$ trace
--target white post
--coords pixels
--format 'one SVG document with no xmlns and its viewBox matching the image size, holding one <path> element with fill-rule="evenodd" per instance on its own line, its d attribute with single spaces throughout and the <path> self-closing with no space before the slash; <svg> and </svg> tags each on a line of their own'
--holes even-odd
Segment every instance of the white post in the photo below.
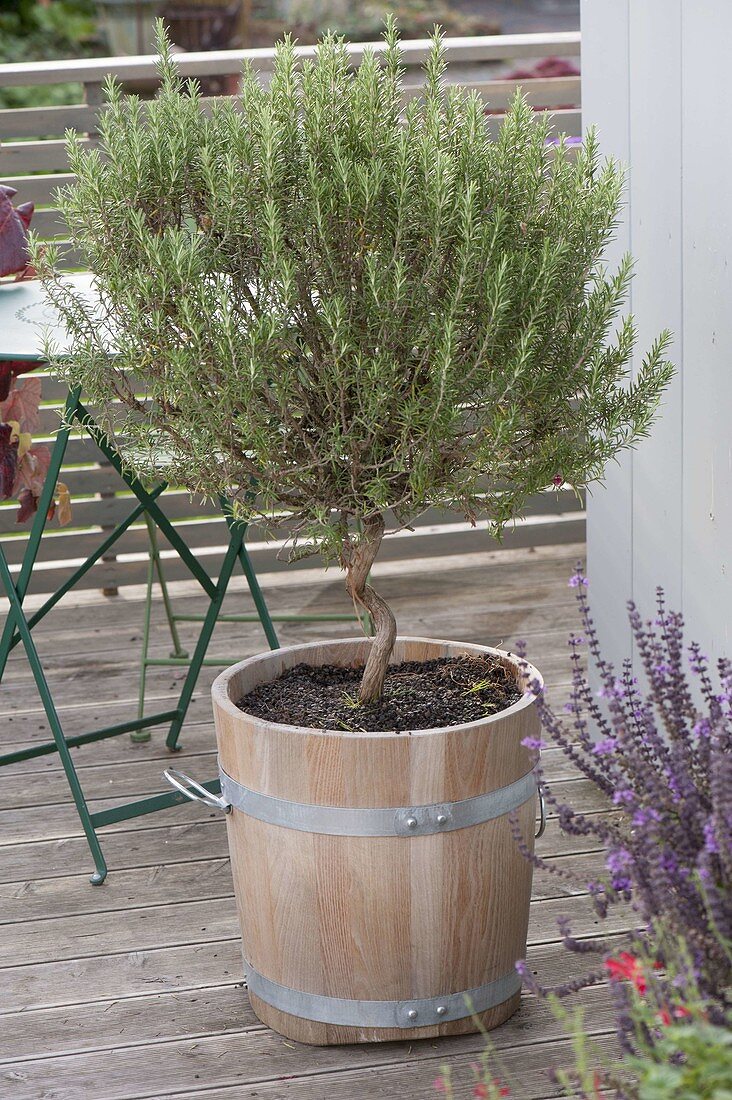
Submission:
<svg viewBox="0 0 732 1100">
<path fill-rule="evenodd" d="M 624 601 L 633 597 L 645 615 L 652 616 L 656 585 L 664 585 L 670 605 L 684 612 L 690 637 L 698 639 L 710 656 L 731 655 L 732 595 L 730 572 L 732 565 L 732 143 L 727 136 L 729 107 L 729 44 L 732 39 L 732 4 L 719 0 L 582 0 L 582 89 L 584 122 L 598 125 L 603 149 L 629 165 L 627 207 L 612 259 L 628 248 L 636 260 L 630 307 L 637 320 L 641 353 L 663 327 L 675 333 L 671 356 L 678 370 L 651 436 L 609 472 L 606 488 L 595 488 L 588 504 L 588 561 L 595 618 L 610 658 L 616 661 L 630 652 Z"/>
</svg>

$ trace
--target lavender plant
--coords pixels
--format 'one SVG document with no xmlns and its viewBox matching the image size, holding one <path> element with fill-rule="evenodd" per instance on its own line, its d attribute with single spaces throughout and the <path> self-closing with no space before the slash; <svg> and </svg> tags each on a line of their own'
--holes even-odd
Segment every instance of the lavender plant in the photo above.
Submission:
<svg viewBox="0 0 732 1100">
<path fill-rule="evenodd" d="M 667 609 L 663 591 L 658 589 L 655 621 L 644 622 L 634 603 L 627 605 L 641 676 L 647 686 L 642 690 L 629 658 L 618 671 L 603 658 L 587 596 L 587 580 L 580 568 L 569 583 L 576 588 L 584 635 L 571 637 L 572 691 L 563 715 L 558 715 L 535 684 L 544 731 L 618 812 L 609 816 L 582 813 L 553 797 L 550 784 L 543 780 L 546 800 L 557 812 L 560 828 L 569 835 L 595 839 L 606 851 L 606 876 L 588 886 L 598 913 L 604 917 L 611 905 L 626 904 L 637 925 L 630 952 L 615 965 L 629 968 L 622 976 L 634 981 L 633 966 L 641 943 L 651 942 L 659 964 L 664 964 L 665 942 L 684 941 L 689 956 L 686 980 L 723 1014 L 729 1006 L 732 972 L 732 661 L 720 658 L 713 678 L 709 661 L 695 642 L 685 646 L 683 616 Z M 569 922 L 562 923 L 566 945 L 575 951 L 610 950 L 610 945 L 573 939 Z M 600 685 L 599 697 L 593 692 L 581 658 L 585 648 L 594 664 Z M 565 992 L 603 977 L 608 967 L 566 987 Z M 549 873 L 563 875 L 562 869 L 530 856 Z"/>
<path fill-rule="evenodd" d="M 99 407 L 102 424 L 133 469 L 210 496 L 228 496 L 238 517 L 285 520 L 296 542 L 342 565 L 349 595 L 370 613 L 376 628 L 360 691 L 362 702 L 379 698 L 396 634 L 395 616 L 367 580 L 387 525 L 404 527 L 431 506 L 457 507 L 471 520 L 483 514 L 496 535 L 521 512 L 528 495 L 563 481 L 579 489 L 602 476 L 607 460 L 645 435 L 671 371 L 662 334 L 630 384 L 626 379 L 636 337 L 632 318 L 618 320 L 631 272 L 628 258 L 610 275 L 600 262 L 617 220 L 623 174 L 614 163 L 601 164 L 592 132 L 574 157 L 563 144 L 547 146 L 549 119 L 517 97 L 495 140 L 479 94 L 445 84 L 445 46 L 437 32 L 426 64 L 424 91 L 405 105 L 398 35 L 390 20 L 381 57 L 369 50 L 355 71 L 343 41 L 327 35 L 311 62 L 299 58 L 291 41 L 279 45 L 268 87 L 245 65 L 240 98 L 217 100 L 207 114 L 196 82 L 182 82 L 162 31 L 159 39 L 161 90 L 146 105 L 110 82 L 94 148 L 70 136 L 68 161 L 77 181 L 58 196 L 75 245 L 93 274 L 101 303 L 92 310 L 62 282 L 53 248 L 36 257 L 38 270 L 73 339 L 69 354 L 53 357 L 54 366 Z"/>
</svg>

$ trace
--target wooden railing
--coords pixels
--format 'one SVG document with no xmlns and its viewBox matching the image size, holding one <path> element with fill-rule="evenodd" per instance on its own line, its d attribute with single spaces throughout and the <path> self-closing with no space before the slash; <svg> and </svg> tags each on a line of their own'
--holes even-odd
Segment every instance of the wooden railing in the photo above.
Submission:
<svg viewBox="0 0 732 1100">
<path fill-rule="evenodd" d="M 0 65 L 0 87 L 49 85 L 76 82 L 83 90 L 79 104 L 0 110 L 0 181 L 18 189 L 16 202 L 33 201 L 37 207 L 32 226 L 42 238 L 58 240 L 67 248 L 66 264 L 77 267 L 80 259 L 66 241 L 66 228 L 54 198 L 56 189 L 71 182 L 63 136 L 67 128 L 81 133 L 83 141 L 93 146 L 103 80 L 112 73 L 126 85 L 154 90 L 156 73 L 154 57 L 126 57 Z M 492 127 L 500 125 L 501 116 L 520 83 L 535 108 L 552 110 L 555 129 L 575 137 L 581 133 L 580 82 L 577 76 L 517 81 L 506 77 L 519 62 L 523 68 L 549 56 L 577 57 L 580 50 L 579 33 L 448 38 L 449 80 L 476 89 L 485 100 Z M 72 492 L 73 525 L 61 531 L 50 524 L 41 548 L 34 590 L 45 591 L 56 585 L 71 559 L 83 558 L 98 543 L 100 532 L 125 514 L 130 504 L 118 494 L 120 483 L 113 471 L 99 464 L 97 453 L 88 439 L 72 439 L 62 477 Z M 506 545 L 533 545 L 582 540 L 584 536 L 584 515 L 572 493 L 543 494 L 532 501 L 525 521 L 507 536 Z M 412 533 L 395 536 L 384 549 L 384 557 L 412 557 L 492 548 L 493 544 L 481 528 L 474 529 L 447 515 L 429 514 Z M 166 510 L 184 526 L 192 548 L 213 566 L 222 553 L 224 523 L 213 507 L 196 501 L 184 492 L 166 494 Z M 109 590 L 120 584 L 142 582 L 146 572 L 146 528 L 133 526 L 118 543 L 115 560 L 100 562 L 85 578 L 87 585 Z M 182 75 L 194 77 L 236 77 L 246 56 L 267 81 L 274 53 L 268 49 L 178 55 L 177 62 Z M 0 504 L 0 539 L 13 569 L 19 568 L 26 533 L 15 524 L 16 505 Z M 421 67 L 430 44 L 425 41 L 403 42 L 406 98 L 416 95 L 422 80 Z M 41 432 L 49 441 L 58 424 L 63 388 L 54 378 L 44 378 Z M 262 532 L 251 532 L 250 545 L 258 568 L 279 568 L 276 544 L 266 542 Z M 362 58 L 364 45 L 349 46 L 354 65 Z M 178 561 L 170 562 L 171 576 L 177 576 Z M 312 47 L 301 47 L 301 56 L 312 54 Z"/>
</svg>

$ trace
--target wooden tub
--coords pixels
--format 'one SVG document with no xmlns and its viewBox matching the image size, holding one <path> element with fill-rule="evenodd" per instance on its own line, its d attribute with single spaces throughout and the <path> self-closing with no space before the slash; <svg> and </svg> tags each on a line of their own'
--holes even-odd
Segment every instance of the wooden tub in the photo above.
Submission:
<svg viewBox="0 0 732 1100">
<path fill-rule="evenodd" d="M 233 808 L 226 818 L 250 999 L 258 1018 L 277 1031 L 297 1041 L 326 1044 L 412 1039 L 463 1033 L 495 1027 L 512 1015 L 519 1003 L 520 983 L 513 964 L 525 954 L 532 870 L 513 839 L 508 813 L 514 811 L 527 846 L 533 847 L 537 789 L 523 738 L 537 735 L 539 723 L 533 695 L 527 694 L 503 712 L 469 724 L 408 733 L 356 733 L 275 725 L 242 712 L 235 704 L 253 688 L 298 663 L 362 666 L 368 651 L 369 640 L 348 640 L 288 647 L 247 659 L 219 675 L 212 687 L 223 795 Z M 392 661 L 427 660 L 441 656 L 492 653 L 513 670 L 521 687 L 539 674 L 506 653 L 475 645 L 403 637 L 397 641 Z"/>
</svg>

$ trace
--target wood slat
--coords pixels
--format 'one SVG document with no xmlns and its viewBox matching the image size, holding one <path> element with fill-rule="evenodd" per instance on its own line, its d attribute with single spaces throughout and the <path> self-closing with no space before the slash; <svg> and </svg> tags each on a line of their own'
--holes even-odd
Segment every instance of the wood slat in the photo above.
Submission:
<svg viewBox="0 0 732 1100">
<path fill-rule="evenodd" d="M 132 798 L 154 793 L 163 787 L 161 760 L 153 758 L 117 764 L 112 768 L 98 767 L 88 768 L 85 773 L 85 792 L 88 798 Z M 27 773 L 32 777 L 20 782 L 17 776 L 7 771 L 0 771 L 0 804 L 5 809 L 42 805 L 60 804 L 69 798 L 69 788 L 65 773 L 59 768 L 52 771 L 44 771 L 42 784 L 35 780 L 37 773 Z M 598 800 L 585 780 L 565 780 L 571 784 L 569 797 L 578 810 L 603 810 L 602 800 Z M 216 771 L 215 741 L 211 737 L 208 746 L 210 756 L 204 753 L 197 754 L 196 768 L 209 774 Z M 563 787 L 557 790 L 557 797 L 566 793 Z M 4 918 L 0 912 L 0 924 Z"/>
<path fill-rule="evenodd" d="M 455 1096 L 467 1100 L 473 1094 L 474 1080 L 471 1066 L 485 1046 L 479 1045 L 465 1054 L 453 1053 L 453 1048 L 437 1046 L 432 1056 L 414 1065 L 396 1061 L 390 1065 L 328 1071 L 298 1077 L 293 1083 L 298 1100 L 325 1100 L 329 1096 L 360 1100 L 404 1100 L 408 1097 L 431 1098 L 435 1090 L 434 1082 L 444 1064 L 448 1063 L 459 1082 Z M 557 1095 L 557 1087 L 552 1085 L 551 1070 L 572 1065 L 574 1054 L 570 1040 L 539 1041 L 504 1049 L 502 1045 L 497 1049 L 502 1075 L 511 1083 L 513 1100 L 553 1100 Z M 193 1100 L 205 1095 L 205 1100 L 281 1100 L 289 1094 L 283 1090 L 283 1081 L 271 1079 L 249 1085 L 240 1083 L 244 1074 L 233 1071 L 232 1085 L 208 1090 L 204 1093 L 189 1091 L 176 1093 L 176 1100 Z M 621 1057 L 614 1034 L 606 1028 L 589 1033 L 594 1063 L 605 1064 Z M 500 1034 L 492 1031 L 490 1041 Z M 611 1100 L 615 1093 L 607 1093 L 607 1100 Z"/>
<path fill-rule="evenodd" d="M 0 87 L 36 85 L 71 82 L 100 83 L 111 73 L 123 80 L 156 79 L 156 58 L 152 56 L 108 58 L 90 58 L 45 62 L 8 64 L 0 66 Z M 447 37 L 446 44 L 449 60 L 463 62 L 537 58 L 556 55 L 575 56 L 580 52 L 580 32 L 556 32 L 550 33 L 461 37 Z M 239 73 L 244 58 L 261 71 L 271 70 L 274 51 L 268 48 L 178 54 L 175 60 L 183 76 L 207 76 Z M 429 40 L 406 40 L 401 44 L 404 63 L 409 66 L 421 65 L 429 54 Z M 348 44 L 347 49 L 354 65 L 361 61 L 365 48 L 363 44 Z M 297 52 L 300 57 L 313 57 L 314 46 L 299 46 Z M 385 48 L 382 42 L 368 44 L 378 54 Z"/>
<path fill-rule="evenodd" d="M 68 172 L 68 159 L 65 139 L 49 139 L 36 141 L 4 142 L 0 147 L 0 176 L 39 172 L 46 173 L 57 171 L 64 173 Z M 80 138 L 83 147 L 90 148 L 92 143 L 90 139 Z"/>
<path fill-rule="evenodd" d="M 56 205 L 54 196 L 57 190 L 74 182 L 74 174 L 60 172 L 56 174 L 42 174 L 30 175 L 26 174 L 7 176 L 3 175 L 2 181 L 5 185 L 15 188 L 18 193 L 16 203 L 31 201 L 40 206 Z"/>
<path fill-rule="evenodd" d="M 373 573 L 386 594 L 405 610 L 408 617 L 423 613 L 419 601 L 434 594 L 434 586 L 446 572 L 445 588 L 457 602 L 463 597 L 458 578 L 465 575 L 465 570 L 475 570 L 474 576 L 482 580 L 482 587 L 474 593 L 469 607 L 516 609 L 525 608 L 525 597 L 521 588 L 513 584 L 513 571 L 526 561 L 530 562 L 535 583 L 536 604 L 556 604 L 556 592 L 548 566 L 556 558 L 564 582 L 573 571 L 576 561 L 582 557 L 584 547 L 578 543 L 563 547 L 555 546 L 512 549 L 491 547 L 474 553 L 434 557 L 418 557 L 391 562 L 378 560 Z M 41 629 L 50 643 L 59 623 L 73 628 L 76 607 L 81 606 L 100 617 L 91 625 L 93 634 L 105 615 L 124 615 L 124 608 L 136 608 L 124 622 L 140 622 L 139 600 L 144 596 L 144 589 L 131 589 L 129 599 L 115 601 L 113 605 L 95 593 L 76 593 L 67 595 Z M 259 573 L 261 586 L 277 600 L 287 601 L 293 598 L 284 591 L 306 585 L 303 591 L 309 593 L 309 603 L 316 603 L 319 597 L 318 586 L 330 584 L 335 592 L 342 591 L 342 576 L 339 571 L 327 570 L 314 558 L 308 568 Z M 190 579 L 171 588 L 177 605 L 202 610 L 188 599 L 202 599 L 199 585 Z M 235 572 L 230 585 L 230 596 L 236 603 L 247 590 L 244 576 Z M 27 600 L 27 608 L 31 611 L 40 605 L 42 597 Z M 397 586 L 409 581 L 405 598 Z"/>
<path fill-rule="evenodd" d="M 34 173 L 68 173 L 68 159 L 66 143 L 63 139 L 47 139 L 49 140 L 11 142 L 0 145 L 0 177 Z M 581 112 L 575 109 L 565 110 L 560 109 L 552 112 L 552 126 L 555 131 L 575 136 L 581 136 Z M 488 117 L 487 123 L 490 133 L 495 137 L 500 127 L 502 115 Z M 48 189 L 38 201 L 44 203 L 49 202 L 51 194 L 56 185 L 51 181 Z M 491 94 L 493 86 L 489 83 L 481 88 L 481 94 L 492 103 Z M 81 145 L 90 149 L 93 145 L 93 140 L 81 137 Z M 420 95 L 418 88 L 404 98 L 407 99 Z M 25 202 L 30 196 L 24 191 L 18 191 Z"/>
<path fill-rule="evenodd" d="M 54 647 L 52 638 L 38 640 L 46 671 L 53 681 L 58 703 L 73 702 L 75 685 L 94 678 L 95 670 L 103 675 L 103 701 L 130 697 L 131 692 L 125 689 L 125 679 L 138 663 L 139 648 L 130 644 L 141 639 L 142 608 L 138 625 L 132 631 L 120 629 L 121 652 L 100 642 L 99 651 L 94 645 L 84 651 L 77 646 L 71 661 Z M 407 597 L 395 598 L 391 585 L 380 584 L 380 589 L 393 604 L 402 635 L 408 637 L 453 637 L 457 640 L 477 640 L 483 645 L 499 644 L 506 649 L 515 648 L 516 634 L 500 634 L 497 621 L 478 595 L 463 611 L 458 624 L 450 623 L 450 596 L 438 600 L 428 594 L 429 610 L 420 605 L 419 587 L 414 586 Z M 546 679 L 563 683 L 569 680 L 570 662 L 565 650 L 568 631 L 560 627 L 531 634 L 532 660 L 541 667 Z M 225 632 L 218 636 L 217 654 L 224 660 L 241 659 L 262 649 L 259 623 L 227 623 Z M 352 607 L 344 597 L 340 576 L 329 591 L 330 603 L 321 605 L 316 597 L 308 606 L 313 611 L 324 605 L 343 613 L 343 621 L 332 621 L 326 627 L 331 638 L 352 637 L 357 628 L 352 617 Z M 19 648 L 12 658 L 19 665 L 3 693 L 7 712 L 29 710 L 23 700 L 33 679 Z M 283 644 L 297 638 L 308 642 L 324 636 L 324 624 L 316 620 L 280 624 Z M 152 656 L 162 657 L 168 645 L 164 631 L 154 634 L 151 645 Z M 195 625 L 184 624 L 182 633 L 192 646 L 198 631 Z M 173 667 L 158 673 L 169 682 L 178 674 Z M 69 684 L 70 691 L 64 696 L 64 684 Z M 37 699 L 32 691 L 31 703 Z M 297 574 L 286 573 L 287 579 Z M 156 615 L 161 624 L 165 619 Z M 248 601 L 243 607 L 252 607 Z"/>
<path fill-rule="evenodd" d="M 50 964 L 71 960 L 155 950 L 170 943 L 205 944 L 239 937 L 234 897 L 216 896 L 215 889 L 207 890 L 205 899 L 194 897 L 181 902 L 125 910 L 124 921 L 117 922 L 114 941 L 109 943 L 109 914 L 88 912 L 80 915 L 4 925 L 0 952 L 0 980 L 5 988 L 5 979 L 21 958 L 24 966 L 43 963 Z M 573 934 L 578 938 L 593 938 L 601 927 L 602 935 L 626 931 L 633 917 L 622 907 L 613 907 L 601 923 L 588 895 L 576 895 L 571 900 Z M 567 897 L 535 900 L 531 906 L 528 942 L 533 945 L 557 942 L 560 938 L 556 922 L 567 914 Z"/>
<path fill-rule="evenodd" d="M 517 80 L 497 79 L 489 75 L 484 79 L 480 79 L 480 68 L 473 67 L 461 72 L 461 64 L 453 62 L 447 74 L 449 84 L 470 86 L 487 99 L 494 108 L 506 108 L 519 87 L 532 105 L 548 108 L 579 105 L 581 93 L 580 77 L 570 76 Z M 56 137 L 61 140 L 69 129 L 84 134 L 92 133 L 98 124 L 99 108 L 82 103 L 67 105 L 0 109 L 0 140 Z M 423 83 L 419 78 L 415 83 L 413 74 L 408 71 L 405 82 L 410 98 Z M 218 97 L 203 97 L 201 101 L 205 113 L 210 114 L 212 106 Z"/>
<path fill-rule="evenodd" d="M 261 1096 L 264 1081 L 276 1088 L 263 1095 L 282 1097 L 283 1076 L 304 1078 L 327 1073 L 328 1078 L 313 1081 L 312 1097 L 340 1096 L 357 1097 L 355 1091 L 337 1092 L 330 1077 L 335 1071 L 394 1066 L 402 1073 L 402 1090 L 406 1081 L 419 1088 L 419 1078 L 415 1079 L 418 1064 L 426 1061 L 433 1079 L 447 1054 L 453 1063 L 461 1055 L 473 1055 L 485 1047 L 483 1035 L 459 1037 L 445 1043 L 366 1044 L 350 1048 L 332 1047 L 326 1048 L 289 1044 L 269 1030 L 240 1030 L 236 1023 L 226 1035 L 204 1036 L 186 1043 L 156 1043 L 141 1047 L 108 1049 L 103 1060 L 104 1100 L 128 1100 L 132 1097 L 169 1097 L 194 1084 L 193 1075 L 198 1073 L 198 1086 L 235 1085 L 243 1089 L 238 1096 Z M 38 1100 L 50 1079 L 61 1096 L 67 1088 L 75 1088 L 78 1096 L 94 1096 L 99 1082 L 100 1062 L 95 1054 L 78 1054 L 71 1058 L 37 1058 L 17 1063 L 5 1063 L 0 1072 L 0 1079 L 12 1084 L 13 1100 Z M 534 1014 L 536 1042 L 545 1033 L 552 1039 L 562 1033 L 561 1024 L 548 1025 L 550 1016 L 542 1002 L 526 998 L 527 1012 Z M 608 1014 L 600 999 L 589 1000 L 590 1007 L 584 1022 L 588 1034 L 597 1033 Z M 502 1053 L 515 1038 L 514 1026 L 494 1033 L 496 1047 Z M 550 1044 L 542 1041 L 544 1057 L 537 1059 L 537 1075 L 544 1075 L 550 1060 L 547 1050 Z M 421 1079 L 425 1089 L 411 1095 L 427 1096 L 433 1084 Z M 374 1098 L 373 1086 L 378 1079 L 371 1075 L 372 1091 L 357 1094 Z M 297 1081 L 297 1096 L 303 1096 L 302 1080 Z M 525 1064 L 528 1037 L 521 1044 Z"/>
<path fill-rule="evenodd" d="M 519 88 L 531 105 L 538 109 L 567 109 L 577 107 L 581 100 L 581 85 L 579 77 L 560 77 L 541 79 L 510 80 L 506 79 L 478 79 L 472 74 L 465 79 L 460 79 L 459 75 L 448 70 L 448 85 L 461 86 L 478 92 L 488 107 L 495 111 L 506 111 Z M 406 84 L 402 102 L 406 103 L 421 95 L 424 85 L 422 80 Z"/>
<path fill-rule="evenodd" d="M 101 499 L 82 499 L 75 502 L 73 508 L 73 525 L 80 527 L 114 525 L 123 520 L 138 502 L 133 496 L 118 496 Z M 167 491 L 162 502 L 163 509 L 170 519 L 181 519 L 221 514 L 219 505 L 206 500 L 193 498 L 185 491 Z M 17 533 L 15 504 L 2 504 L 0 508 L 0 534 Z"/>
<path fill-rule="evenodd" d="M 46 562 L 88 557 L 100 544 L 99 528 L 122 521 L 135 508 L 136 500 L 128 494 L 102 500 L 91 497 L 89 492 L 115 492 L 122 484 L 110 468 L 100 467 L 96 470 L 85 470 L 82 477 L 76 476 L 75 471 L 62 469 L 59 480 L 66 484 L 72 496 L 72 520 L 69 526 L 61 528 L 53 520 L 48 524 L 38 550 L 37 561 Z M 178 492 L 168 491 L 161 502 L 163 509 L 194 547 L 221 547 L 226 541 L 223 516 L 218 505 L 191 499 L 185 489 Z M 10 564 L 22 562 L 30 526 L 17 524 L 17 503 L 0 505 L 0 540 Z M 581 503 L 572 493 L 554 494 L 539 494 L 528 503 L 524 514 L 533 520 L 576 515 L 581 518 Z M 249 525 L 247 540 L 253 547 L 266 541 L 273 551 L 277 552 L 287 534 L 287 524 L 278 530 L 256 522 Z M 448 533 L 461 521 L 459 515 L 443 510 L 431 509 L 415 521 L 414 533 L 425 532 L 430 528 L 445 527 Z M 146 552 L 148 545 L 147 528 L 140 520 L 120 538 L 115 550 L 117 554 Z M 462 529 L 467 535 L 480 534 L 481 528 Z M 160 533 L 160 544 L 163 549 L 170 547 L 167 539 Z M 270 540 L 270 535 L 278 540 L 277 547 Z M 78 490 L 85 487 L 88 491 L 81 495 Z"/>
<path fill-rule="evenodd" d="M 43 240 L 58 239 L 68 239 L 69 233 L 68 226 L 60 211 L 56 209 L 39 210 L 34 213 L 32 221 L 32 228 Z"/>
<path fill-rule="evenodd" d="M 486 532 L 479 529 L 465 531 L 459 523 L 437 532 L 429 529 L 420 529 L 406 536 L 386 537 L 380 551 L 380 561 L 409 560 L 415 553 L 431 557 L 461 553 L 483 552 L 495 546 Z M 585 538 L 585 512 L 576 512 L 561 516 L 542 517 L 535 523 L 523 522 L 505 534 L 501 545 L 506 549 L 579 543 Z M 112 562 L 99 562 L 89 570 L 80 583 L 79 588 L 104 588 L 144 584 L 147 576 L 147 560 L 121 561 Z M 310 558 L 289 562 L 279 557 L 276 543 L 254 543 L 249 546 L 250 556 L 257 572 L 306 569 L 313 566 Z M 30 592 L 37 594 L 54 591 L 69 576 L 70 568 L 68 564 L 40 563 L 34 571 Z M 195 553 L 211 574 L 217 575 L 223 559 L 225 546 L 195 545 Z M 164 558 L 166 577 L 170 580 L 184 580 L 190 577 L 187 567 L 175 556 Z M 196 524 L 185 532 L 194 536 Z M 11 572 L 16 573 L 19 565 L 11 566 Z"/>
<path fill-rule="evenodd" d="M 201 820 L 189 819 L 169 823 L 167 814 L 141 819 L 124 829 L 105 830 L 102 841 L 104 851 L 114 872 L 147 868 L 152 875 L 162 862 L 167 866 L 201 859 L 222 860 L 229 858 L 224 824 L 219 814 Z M 20 893 L 48 889 L 56 877 L 74 877 L 78 885 L 73 894 L 80 898 L 78 912 L 86 911 L 98 904 L 89 897 L 87 875 L 91 862 L 85 838 L 77 837 L 30 840 L 20 844 L 9 844 L 0 849 L 0 879 L 11 891 Z M 593 839 L 572 838 L 558 831 L 554 820 L 547 823 L 547 832 L 538 850 L 558 860 L 590 853 L 596 848 Z M 34 887 L 34 880 L 40 880 L 40 885 Z"/>
<path fill-rule="evenodd" d="M 233 889 L 228 855 L 217 858 L 205 848 L 200 859 L 192 859 L 176 864 L 166 861 L 153 867 L 116 870 L 103 891 L 90 895 L 84 875 L 53 877 L 43 881 L 0 884 L 0 925 L 54 920 L 61 917 L 81 917 L 91 912 L 123 912 L 138 907 L 185 903 L 198 896 L 204 882 L 208 898 L 233 899 Z M 587 893 L 587 883 L 605 870 L 604 853 L 597 851 L 561 856 L 563 870 L 577 877 L 575 885 L 552 875 L 535 876 L 533 900 L 568 897 Z"/>
<path fill-rule="evenodd" d="M 581 101 L 581 80 L 579 76 L 540 78 L 517 80 L 502 80 L 470 81 L 469 86 L 478 92 L 490 108 L 505 110 L 510 104 L 519 88 L 531 105 L 537 108 L 547 108 L 551 109 L 577 107 Z"/>
<path fill-rule="evenodd" d="M 86 654 L 74 654 L 72 670 L 51 644 L 43 645 L 41 655 L 50 685 L 59 704 L 72 702 L 90 691 L 96 674 L 104 684 L 103 696 L 98 699 L 102 715 L 106 705 L 133 701 L 132 690 L 139 668 L 139 632 L 130 644 L 129 636 L 121 635 L 119 650 L 102 650 L 96 655 L 93 644 Z M 497 638 L 490 613 L 479 609 L 464 614 L 460 624 L 450 626 L 448 609 L 428 615 L 402 615 L 397 607 L 401 629 L 406 636 L 451 635 L 456 640 L 473 640 L 485 645 L 501 640 L 507 649 L 515 648 L 513 637 Z M 260 627 L 256 622 L 244 625 L 226 624 L 211 647 L 210 656 L 225 665 L 261 652 L 265 648 Z M 569 659 L 559 646 L 566 650 L 567 631 L 561 630 L 531 637 L 531 656 L 548 680 L 568 681 L 571 671 Z M 354 637 L 357 629 L 350 615 L 341 622 L 317 622 L 279 623 L 278 632 L 281 644 L 316 641 L 327 635 L 331 639 Z M 6 714 L 25 712 L 28 705 L 38 701 L 33 679 L 18 651 L 12 679 L 4 686 Z M 163 702 L 167 690 L 173 700 L 185 671 L 184 666 L 156 666 L 148 671 L 148 686 L 151 698 Z M 217 670 L 216 664 L 204 668 L 199 677 L 198 691 L 205 694 Z M 151 648 L 151 657 L 167 656 L 170 646 L 163 636 Z M 192 644 L 194 631 L 182 634 Z M 156 705 L 149 710 L 168 710 Z M 87 730 L 95 727 L 90 721 Z"/>
<path fill-rule="evenodd" d="M 146 998 L 127 998 L 110 1003 L 102 1013 L 92 1005 L 31 1010 L 20 1017 L 3 1017 L 3 1061 L 38 1058 L 40 1049 L 46 1057 L 119 1047 L 119 1035 L 134 1035 L 138 1043 L 153 1042 L 169 1038 L 178 1040 L 200 1036 L 262 1029 L 239 985 L 229 982 L 219 987 L 204 987 L 194 996 L 187 992 L 152 993 Z M 535 948 L 531 956 L 545 972 L 558 973 L 567 960 L 561 947 Z M 609 989 L 604 986 L 582 992 L 577 1003 L 593 1008 L 593 1018 L 608 1007 Z M 539 1027 L 539 1021 L 533 1022 L 532 1000 L 527 997 L 513 1026 L 522 1034 L 527 1026 Z M 544 1042 L 552 1037 L 552 1024 L 540 1033 Z"/>
<path fill-rule="evenodd" d="M 0 109 L 0 140 L 54 136 L 62 138 L 67 129 L 84 132 L 94 129 L 97 117 L 97 109 L 84 103 L 67 105 Z"/>
<path fill-rule="evenodd" d="M 34 628 L 34 637 L 41 652 L 61 648 L 68 658 L 89 652 L 87 635 L 92 636 L 94 653 L 119 652 L 121 644 L 134 646 L 141 641 L 142 611 L 139 601 L 116 600 L 75 608 L 75 615 L 67 618 L 57 610 Z M 568 635 L 577 628 L 577 609 L 546 597 L 547 586 L 537 586 L 537 601 L 535 607 L 512 606 L 510 596 L 499 606 L 485 610 L 479 582 L 485 587 L 486 566 L 468 569 L 463 558 L 461 573 L 475 580 L 475 600 L 466 624 L 479 626 L 481 619 L 489 621 L 494 640 L 505 642 L 519 635 L 532 645 L 535 638 L 542 645 L 548 635 L 563 631 Z M 402 578 L 388 577 L 379 579 L 378 588 L 395 608 L 402 632 L 415 633 L 424 623 L 421 609 L 429 604 L 429 621 L 435 616 L 441 623 L 462 594 L 457 584 L 445 584 L 441 591 L 438 578 L 416 573 Z M 334 614 L 348 614 L 351 609 L 340 572 L 330 571 L 305 582 L 298 600 L 296 590 L 265 585 L 265 595 L 271 612 L 282 614 L 305 610 Z M 169 631 L 161 608 L 156 606 L 151 627 L 151 646 L 169 645 Z M 230 646 L 245 641 L 252 624 L 227 623 L 225 634 L 216 636 Z M 247 591 L 232 589 L 224 610 L 244 612 L 253 610 L 253 603 Z M 173 596 L 173 607 L 177 613 L 204 613 L 204 600 L 184 599 Z M 180 623 L 181 635 L 186 645 L 193 636 L 194 624 Z M 5 729 L 3 739 L 24 740 L 20 732 Z M 17 649 L 10 659 L 23 664 L 21 652 Z M 309 576 L 301 572 L 290 576 L 294 578 Z M 0 715 L 7 709 L 0 704 Z"/>
<path fill-rule="evenodd" d="M 4 843 L 28 843 L 45 839 L 62 839 L 83 834 L 74 805 L 66 802 L 46 803 L 42 795 L 49 776 L 45 772 L 35 784 L 24 783 L 25 803 L 32 808 L 42 802 L 42 814 L 36 813 L 40 820 L 32 820 L 27 808 L 0 808 L 0 827 L 3 831 Z M 116 807 L 137 796 L 133 792 L 135 787 L 146 786 L 147 790 L 136 792 L 145 797 L 167 791 L 168 787 L 162 776 L 162 771 L 157 761 L 148 784 L 124 784 L 126 793 L 104 798 L 88 798 L 91 813 Z M 573 806 L 579 811 L 586 813 L 602 813 L 606 808 L 603 799 L 590 789 L 586 781 L 571 780 L 554 784 L 553 789 L 558 797 L 570 797 Z M 220 815 L 219 811 L 193 804 L 177 805 L 165 811 L 165 822 L 158 818 L 160 826 L 205 821 Z M 105 827 L 105 835 L 114 831 L 128 831 L 129 823 L 121 822 Z M 4 791 L 9 786 L 9 780 L 5 778 L 1 780 Z M 114 788 L 112 779 L 107 779 L 110 791 Z"/>
</svg>

